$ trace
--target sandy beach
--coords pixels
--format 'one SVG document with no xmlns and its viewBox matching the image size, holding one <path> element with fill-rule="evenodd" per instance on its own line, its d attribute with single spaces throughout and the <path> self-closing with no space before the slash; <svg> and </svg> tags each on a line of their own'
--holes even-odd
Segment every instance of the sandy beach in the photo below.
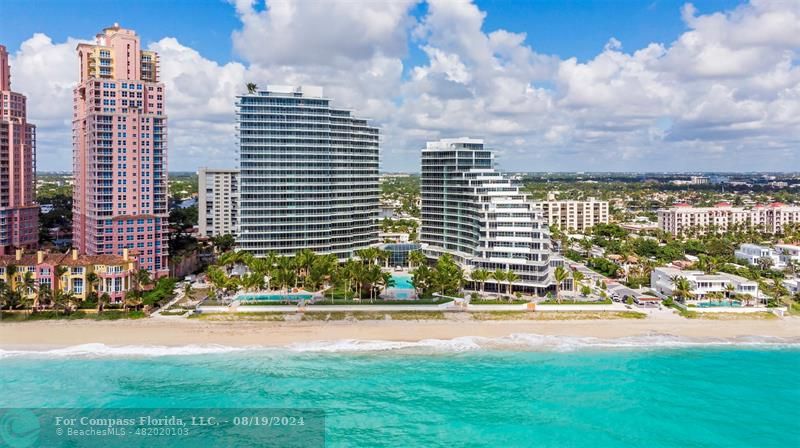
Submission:
<svg viewBox="0 0 800 448">
<path fill-rule="evenodd" d="M 518 334 L 530 334 L 550 336 L 591 337 L 607 339 L 641 336 L 668 335 L 699 340 L 712 340 L 755 337 L 769 337 L 780 338 L 788 342 L 800 342 L 800 318 L 790 318 L 767 320 L 742 320 L 728 321 L 648 318 L 643 319 L 535 321 L 354 321 L 316 322 L 252 322 L 244 321 L 224 322 L 178 319 L 152 319 L 109 321 L 41 321 L 0 324 L 0 347 L 7 349 L 46 349 L 93 343 L 100 343 L 113 346 L 130 345 L 174 346 L 216 344 L 230 346 L 278 346 L 308 342 L 350 340 L 415 341 L 426 339 L 450 339 L 468 336 L 495 338 Z"/>
</svg>

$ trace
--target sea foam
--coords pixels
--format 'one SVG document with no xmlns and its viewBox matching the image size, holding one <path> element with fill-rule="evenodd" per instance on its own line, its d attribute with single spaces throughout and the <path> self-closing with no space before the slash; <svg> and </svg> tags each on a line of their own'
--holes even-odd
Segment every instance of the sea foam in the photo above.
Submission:
<svg viewBox="0 0 800 448">
<path fill-rule="evenodd" d="M 126 357 L 147 356 L 154 357 L 214 354 L 245 351 L 259 347 L 238 347 L 219 345 L 195 345 L 173 346 L 143 345 L 131 345 L 113 346 L 100 343 L 90 343 L 60 348 L 41 350 L 10 350 L 0 349 L 0 359 L 31 356 L 38 357 L 72 358 Z"/>
<path fill-rule="evenodd" d="M 774 349 L 800 349 L 800 341 L 773 337 L 743 337 L 727 339 L 694 339 L 665 334 L 654 334 L 634 337 L 608 338 L 561 336 L 519 333 L 495 338 L 472 336 L 459 337 L 451 339 L 426 339 L 414 341 L 360 340 L 353 339 L 296 343 L 281 347 L 258 346 L 190 345 L 179 346 L 133 345 L 113 346 L 100 343 L 85 344 L 60 348 L 41 350 L 0 349 L 0 359 L 27 357 L 77 358 L 148 357 L 208 355 L 243 352 L 306 353 L 370 353 L 389 352 L 412 353 L 453 353 L 484 350 L 538 351 L 566 352 L 584 350 L 619 350 L 668 349 L 715 347 Z"/>
</svg>

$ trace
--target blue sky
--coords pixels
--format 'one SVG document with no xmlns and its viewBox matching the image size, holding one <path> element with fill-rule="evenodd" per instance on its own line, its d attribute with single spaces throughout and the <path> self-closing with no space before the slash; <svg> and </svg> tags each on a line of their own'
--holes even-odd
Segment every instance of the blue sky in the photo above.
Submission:
<svg viewBox="0 0 800 448">
<path fill-rule="evenodd" d="M 135 29 L 145 42 L 154 42 L 166 36 L 175 36 L 184 44 L 198 50 L 205 56 L 220 63 L 241 59 L 232 49 L 230 35 L 241 24 L 229 2 L 222 0 L 106 0 L 99 6 L 96 2 L 56 0 L 3 0 L 0 4 L 0 11 L 14 13 L 0 15 L 0 42 L 14 49 L 34 32 L 44 32 L 58 42 L 70 37 L 91 37 L 92 31 L 115 21 Z M 485 0 L 476 2 L 487 14 L 486 26 L 490 29 L 501 28 L 527 33 L 527 43 L 540 52 L 585 60 L 597 54 L 610 37 L 615 37 L 631 48 L 640 48 L 651 42 L 671 42 L 687 28 L 680 18 L 680 8 L 686 2 L 674 0 L 549 0 Z M 730 9 L 743 2 L 731 0 L 692 1 L 700 12 Z M 412 48 L 409 55 L 411 61 L 418 61 L 421 53 Z M 421 3 L 413 12 L 420 18 L 427 8 Z"/>
<path fill-rule="evenodd" d="M 162 80 L 167 84 L 171 134 L 171 170 L 191 170 L 203 165 L 231 165 L 232 97 L 246 80 L 275 84 L 300 82 L 323 85 L 336 102 L 374 120 L 383 130 L 383 169 L 416 171 L 418 149 L 429 139 L 462 135 L 482 137 L 497 150 L 504 168 L 523 170 L 724 170 L 779 169 L 800 161 L 794 110 L 800 110 L 800 71 L 798 61 L 800 9 L 794 1 L 670 0 L 634 1 L 518 1 L 394 0 L 390 3 L 352 0 L 337 2 L 283 0 L 294 8 L 290 20 L 280 16 L 276 0 L 254 2 L 213 0 L 128 1 L 4 0 L 0 2 L 0 42 L 11 50 L 15 88 L 29 95 L 31 121 L 39 120 L 40 169 L 63 168 L 61 160 L 69 155 L 69 87 L 75 70 L 51 63 L 72 64 L 75 39 L 88 39 L 113 21 L 136 30 L 146 45 L 162 53 Z M 56 88 L 60 94 L 47 97 L 41 92 Z M 66 106 L 51 107 L 56 98 Z M 46 53 L 51 64 L 41 62 Z"/>
</svg>

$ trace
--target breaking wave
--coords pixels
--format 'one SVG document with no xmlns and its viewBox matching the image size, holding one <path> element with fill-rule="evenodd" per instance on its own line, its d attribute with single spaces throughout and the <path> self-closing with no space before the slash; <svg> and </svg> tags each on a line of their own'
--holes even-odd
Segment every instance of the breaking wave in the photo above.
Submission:
<svg viewBox="0 0 800 448">
<path fill-rule="evenodd" d="M 344 340 L 296 343 L 281 347 L 255 346 L 195 345 L 173 346 L 135 345 L 113 346 L 97 343 L 43 350 L 10 350 L 0 349 L 0 359 L 24 357 L 81 358 L 137 357 L 191 356 L 262 351 L 298 353 L 356 353 L 385 352 L 416 353 L 453 353 L 486 350 L 543 351 L 565 352 L 585 350 L 624 350 L 653 349 L 712 348 L 800 349 L 800 340 L 771 337 L 743 337 L 727 339 L 694 339 L 663 334 L 617 338 L 609 338 L 558 336 L 519 333 L 504 337 L 490 338 L 473 336 L 448 339 L 425 339 L 417 341 L 357 340 L 352 339 Z"/>
</svg>

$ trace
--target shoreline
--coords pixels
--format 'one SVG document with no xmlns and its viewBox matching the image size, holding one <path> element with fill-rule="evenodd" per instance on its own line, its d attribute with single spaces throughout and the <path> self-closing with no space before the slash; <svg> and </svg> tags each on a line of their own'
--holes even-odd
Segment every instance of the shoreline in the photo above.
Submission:
<svg viewBox="0 0 800 448">
<path fill-rule="evenodd" d="M 301 322 L 240 321 L 226 322 L 177 319 L 147 319 L 123 321 L 39 321 L 0 324 L 0 350 L 48 350 L 88 344 L 103 344 L 107 346 L 157 346 L 168 347 L 216 345 L 242 348 L 247 347 L 277 348 L 306 343 L 330 343 L 342 341 L 376 341 L 410 343 L 426 340 L 451 340 L 459 338 L 507 338 L 516 334 L 570 338 L 593 338 L 608 340 L 642 337 L 669 337 L 700 341 L 733 341 L 751 338 L 775 338 L 787 343 L 800 344 L 800 318 L 791 317 L 778 320 L 739 320 L 731 321 L 675 319 L 643 319 L 526 321 L 512 320 L 482 321 L 368 321 Z"/>
</svg>

